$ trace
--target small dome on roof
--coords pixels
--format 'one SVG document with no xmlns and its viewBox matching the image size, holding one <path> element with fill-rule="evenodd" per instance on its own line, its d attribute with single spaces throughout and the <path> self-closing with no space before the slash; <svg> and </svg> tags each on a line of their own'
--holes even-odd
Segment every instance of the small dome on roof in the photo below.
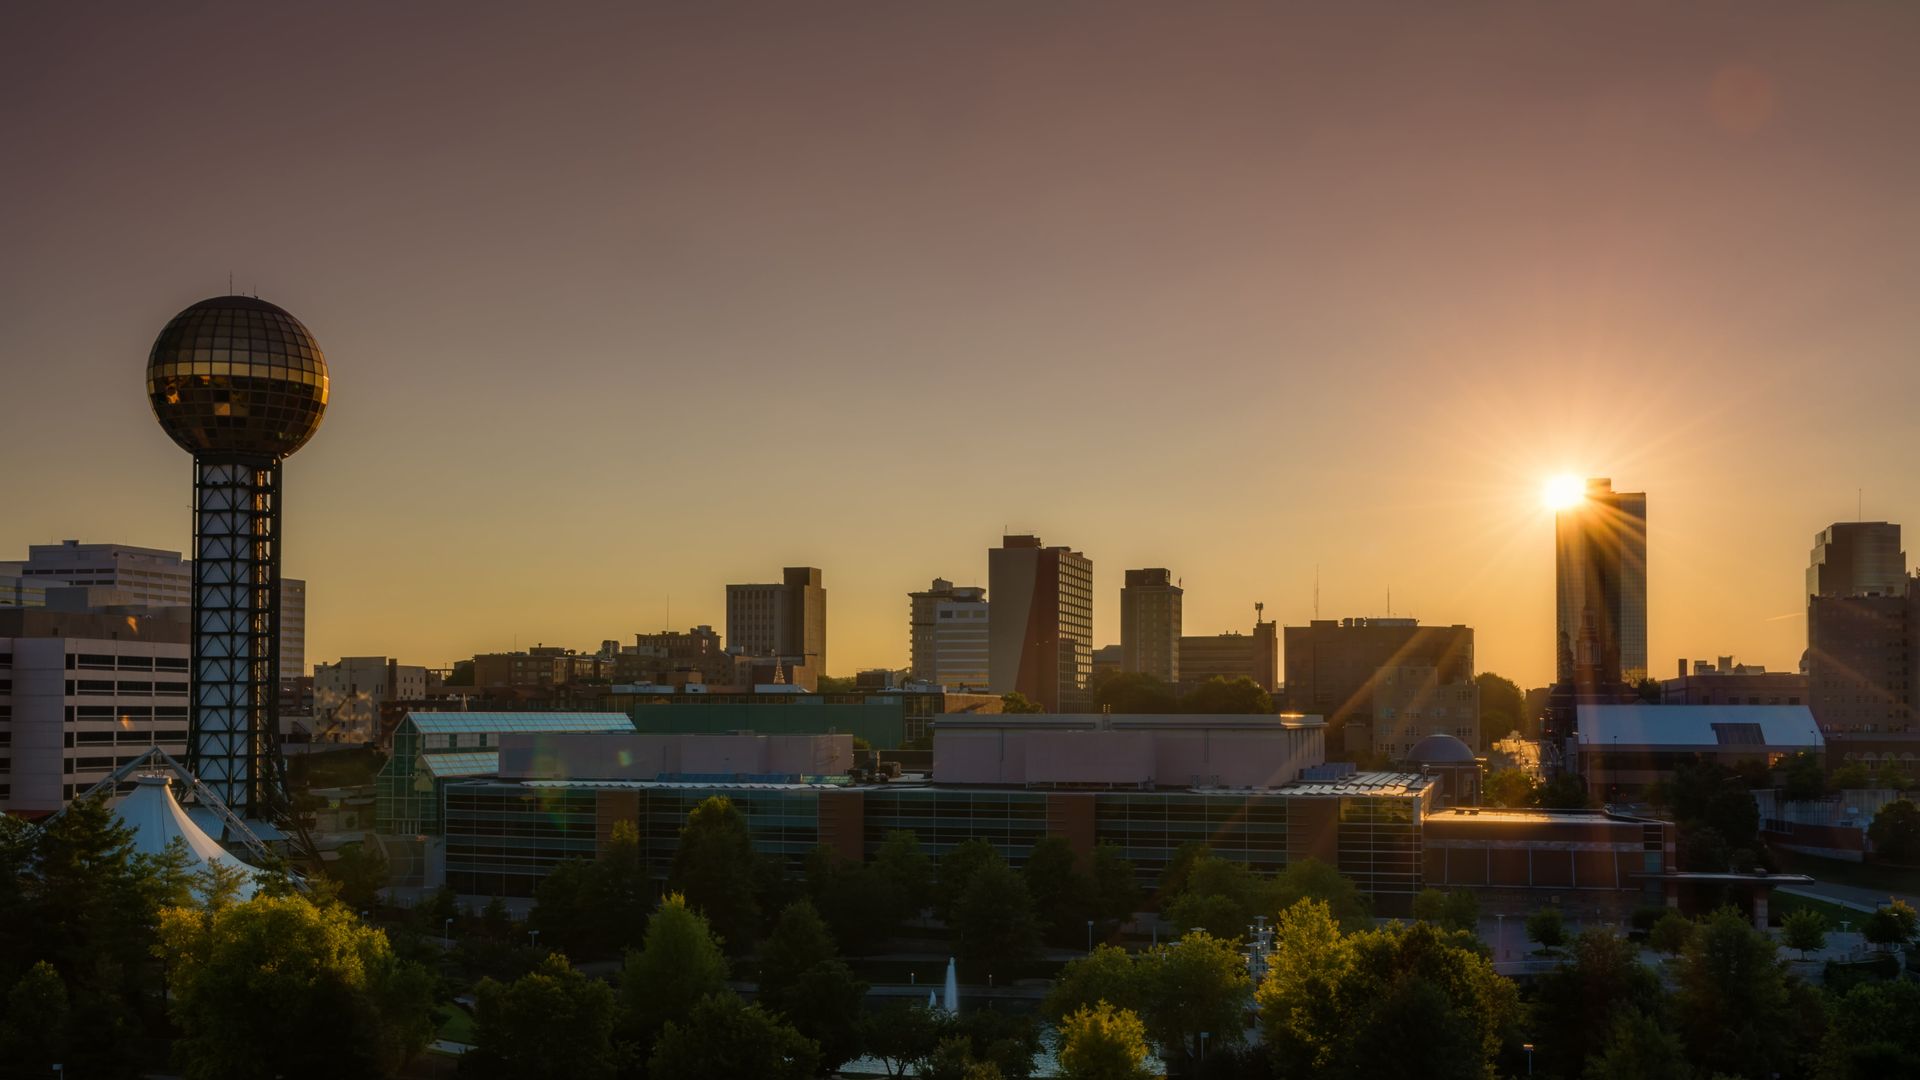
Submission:
<svg viewBox="0 0 1920 1080">
<path fill-rule="evenodd" d="M 1409 753 L 1408 760 L 1415 763 L 1433 765 L 1464 764 L 1473 763 L 1476 759 L 1471 748 L 1457 737 L 1444 734 L 1435 734 L 1422 739 Z"/>
</svg>

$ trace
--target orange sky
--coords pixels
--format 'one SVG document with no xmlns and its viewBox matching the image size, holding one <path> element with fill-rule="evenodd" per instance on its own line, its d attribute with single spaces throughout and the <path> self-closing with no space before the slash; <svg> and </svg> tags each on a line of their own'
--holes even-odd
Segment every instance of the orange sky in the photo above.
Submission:
<svg viewBox="0 0 1920 1080">
<path fill-rule="evenodd" d="M 1650 496 L 1651 666 L 1724 653 L 1782 668 L 1802 651 L 1801 575 L 1814 531 L 1851 515 L 1920 521 L 1906 408 L 1920 390 L 1920 177 L 1916 5 L 1370 5 L 1316 17 L 1220 5 L 875 4 L 556 11 L 514 4 L 292 11 L 237 4 L 100 13 L 16 6 L 0 16 L 0 238 L 0 559 L 64 537 L 186 547 L 190 464 L 151 421 L 140 384 L 147 347 L 169 315 L 234 280 L 302 317 L 328 352 L 335 392 L 322 432 L 287 465 L 286 571 L 310 579 L 309 660 L 372 652 L 428 663 L 539 640 L 583 647 L 661 625 L 722 621 L 723 586 L 805 563 L 825 568 L 834 669 L 906 663 L 906 592 L 937 575 L 978 583 L 1003 526 L 1081 548 L 1096 561 L 1098 639 L 1117 641 L 1121 571 L 1164 564 L 1185 580 L 1189 632 L 1245 628 L 1257 599 L 1283 623 L 1326 615 L 1399 614 L 1477 627 L 1480 666 L 1543 684 L 1552 664 L 1551 522 L 1537 491 L 1551 472 L 1603 475 Z"/>
</svg>

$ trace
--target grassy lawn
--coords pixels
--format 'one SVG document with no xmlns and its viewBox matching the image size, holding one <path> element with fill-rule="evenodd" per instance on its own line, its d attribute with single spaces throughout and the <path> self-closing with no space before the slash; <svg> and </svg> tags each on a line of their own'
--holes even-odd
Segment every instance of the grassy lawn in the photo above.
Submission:
<svg viewBox="0 0 1920 1080">
<path fill-rule="evenodd" d="M 1830 930 L 1838 931 L 1843 921 L 1850 923 L 1856 931 L 1868 916 L 1862 912 L 1823 900 L 1775 892 L 1769 900 L 1769 922 L 1777 925 L 1795 910 L 1812 909 L 1825 916 Z"/>
<path fill-rule="evenodd" d="M 1920 892 L 1920 871 L 1896 868 L 1869 863 L 1859 863 L 1815 857 L 1799 853 L 1782 851 L 1778 853 L 1783 870 L 1811 875 L 1819 880 L 1850 886 L 1893 892 L 1912 893 Z"/>
<path fill-rule="evenodd" d="M 472 1016 L 464 1009 L 456 1005 L 449 1004 L 444 1007 L 451 1012 L 450 1018 L 441 1026 L 437 1037 L 448 1041 L 470 1045 L 474 1042 L 474 1028 Z"/>
</svg>

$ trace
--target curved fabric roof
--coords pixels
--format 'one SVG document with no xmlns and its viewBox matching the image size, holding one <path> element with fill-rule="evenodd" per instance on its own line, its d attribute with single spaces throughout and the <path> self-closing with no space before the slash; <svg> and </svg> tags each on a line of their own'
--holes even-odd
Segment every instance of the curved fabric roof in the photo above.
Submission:
<svg viewBox="0 0 1920 1080">
<path fill-rule="evenodd" d="M 169 777 L 157 775 L 135 777 L 136 788 L 114 805 L 115 812 L 133 833 L 136 851 L 157 856 L 177 837 L 183 840 L 193 860 L 190 871 L 198 872 L 208 863 L 221 863 L 244 873 L 238 899 L 250 899 L 257 890 L 257 869 L 228 853 L 220 844 L 194 823 L 172 794 Z"/>
</svg>

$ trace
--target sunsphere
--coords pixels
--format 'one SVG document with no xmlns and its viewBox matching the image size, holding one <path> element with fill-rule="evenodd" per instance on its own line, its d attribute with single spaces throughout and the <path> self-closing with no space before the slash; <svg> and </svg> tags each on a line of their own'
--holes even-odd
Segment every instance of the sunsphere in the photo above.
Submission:
<svg viewBox="0 0 1920 1080">
<path fill-rule="evenodd" d="M 325 358 L 312 335 L 296 318 L 276 305 L 248 296 L 221 296 L 197 302 L 173 317 L 154 342 L 147 367 L 147 387 L 153 411 L 161 426 L 176 443 L 197 456 L 231 454 L 279 460 L 301 448 L 319 428 L 330 390 Z"/>
</svg>

